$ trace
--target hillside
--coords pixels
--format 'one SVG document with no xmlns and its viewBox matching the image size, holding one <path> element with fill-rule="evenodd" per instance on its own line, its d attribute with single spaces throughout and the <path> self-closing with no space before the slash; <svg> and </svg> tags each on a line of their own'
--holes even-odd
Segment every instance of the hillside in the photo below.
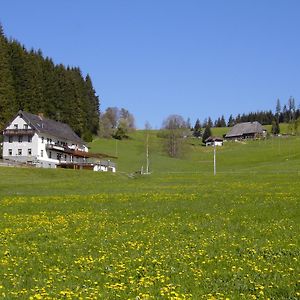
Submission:
<svg viewBox="0 0 300 300">
<path fill-rule="evenodd" d="M 118 141 L 111 139 L 96 139 L 90 145 L 90 151 L 106 153 L 119 156 L 116 160 L 118 173 L 114 174 L 90 172 L 91 171 L 55 170 L 0 168 L 0 196 L 30 194 L 38 195 L 59 194 L 90 194 L 107 191 L 116 193 L 128 190 L 135 186 L 136 181 L 129 180 L 135 172 L 146 166 L 145 149 L 145 133 L 141 131 L 135 131 L 129 140 Z M 300 171 L 300 137 L 279 137 L 262 141 L 226 142 L 223 147 L 217 148 L 217 177 L 221 180 L 242 180 L 248 182 L 250 175 L 252 181 L 259 181 L 263 178 L 272 178 L 271 182 L 280 181 L 282 177 L 298 176 Z M 161 139 L 157 138 L 156 131 L 151 131 L 149 140 L 150 162 L 151 176 L 135 177 L 140 183 L 137 188 L 141 190 L 148 190 L 144 183 L 148 185 L 150 189 L 168 176 L 172 176 L 174 185 L 189 186 L 189 180 L 193 186 L 194 180 L 206 180 L 210 186 L 213 177 L 213 149 L 209 147 L 203 147 L 199 139 L 189 139 L 186 154 L 182 159 L 168 158 L 162 150 Z"/>
<path fill-rule="evenodd" d="M 300 143 L 300 137 L 274 137 L 266 140 L 254 141 L 230 142 L 225 142 L 223 147 L 217 148 L 217 168 L 218 172 L 271 172 L 277 170 L 281 171 L 292 170 L 297 170 L 297 164 L 300 158 L 300 154 L 297 150 Z M 157 137 L 157 131 L 151 131 L 149 139 L 150 165 L 151 171 L 155 173 L 180 172 L 195 172 L 204 173 L 212 171 L 213 153 L 213 148 L 202 147 L 201 139 L 191 138 L 188 139 L 184 157 L 178 159 L 167 157 L 163 151 L 162 145 L 163 140 Z M 134 172 L 140 170 L 142 166 L 146 167 L 146 159 L 145 155 L 146 147 L 146 137 L 144 131 L 135 131 L 129 140 L 97 139 L 90 143 L 91 151 L 107 153 L 118 156 L 117 163 L 119 172 Z M 219 135 L 224 132 L 228 128 L 213 128 L 213 135 Z M 283 163 L 285 168 L 280 168 Z"/>
</svg>

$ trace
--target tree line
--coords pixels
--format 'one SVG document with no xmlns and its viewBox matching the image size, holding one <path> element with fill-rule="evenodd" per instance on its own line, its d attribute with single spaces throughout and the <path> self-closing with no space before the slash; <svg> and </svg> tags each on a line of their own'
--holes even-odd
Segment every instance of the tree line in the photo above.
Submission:
<svg viewBox="0 0 300 300">
<path fill-rule="evenodd" d="M 203 130 L 208 127 L 210 128 L 215 127 L 231 127 L 238 123 L 247 122 L 252 122 L 257 121 L 263 125 L 271 125 L 274 127 L 273 133 L 279 133 L 279 123 L 289 123 L 292 127 L 300 117 L 300 107 L 296 108 L 296 102 L 294 98 L 290 97 L 287 102 L 282 108 L 279 98 L 278 100 L 277 98 L 276 107 L 273 113 L 272 110 L 265 111 L 261 111 L 239 114 L 235 117 L 231 114 L 226 122 L 224 115 L 218 118 L 214 121 L 209 117 L 205 119 L 202 124 L 199 119 L 197 119 L 194 126 L 189 126 L 192 130 L 195 137 L 199 137 L 203 135 Z"/>
<path fill-rule="evenodd" d="M 247 114 L 238 114 L 235 118 L 230 114 L 227 124 L 223 115 L 214 121 L 209 117 L 205 119 L 203 123 L 201 123 L 198 117 L 193 127 L 189 118 L 185 121 L 183 117 L 179 115 L 169 115 L 164 121 L 161 129 L 158 133 L 158 137 L 164 138 L 164 147 L 167 154 L 171 157 L 180 157 L 184 151 L 184 137 L 194 136 L 196 138 L 201 138 L 203 143 L 212 135 L 211 128 L 214 127 L 231 127 L 238 123 L 259 121 L 263 125 L 272 125 L 271 132 L 274 134 L 280 134 L 280 123 L 289 123 L 288 129 L 291 134 L 298 133 L 300 128 L 300 109 L 296 107 L 296 103 L 294 98 L 290 97 L 287 103 L 281 109 L 281 104 L 279 99 L 277 100 L 275 112 L 269 111 L 252 112 Z"/>
<path fill-rule="evenodd" d="M 210 117 L 204 120 L 202 124 L 200 124 L 199 118 L 195 124 L 195 127 L 198 120 L 198 122 L 202 128 L 205 128 L 207 124 L 211 127 L 231 127 L 238 123 L 247 122 L 252 122 L 257 121 L 263 125 L 270 125 L 276 118 L 278 121 L 278 123 L 288 123 L 292 122 L 296 120 L 300 117 L 300 107 L 296 108 L 296 102 L 294 98 L 290 97 L 287 102 L 287 103 L 282 106 L 280 101 L 281 100 L 277 99 L 276 106 L 274 112 L 271 110 L 246 113 L 236 115 L 235 117 L 231 114 L 226 122 L 224 115 L 217 118 L 214 122 Z"/>
<path fill-rule="evenodd" d="M 86 141 L 92 141 L 92 134 L 97 134 L 99 127 L 99 99 L 94 89 L 90 75 L 83 76 L 80 68 L 65 66 L 61 64 L 56 65 L 49 56 L 45 58 L 40 50 L 28 50 L 16 40 L 6 38 L 0 23 L 0 130 L 14 117 L 19 110 L 23 110 L 34 114 L 43 113 L 45 117 L 69 124 L 76 133 Z"/>
</svg>

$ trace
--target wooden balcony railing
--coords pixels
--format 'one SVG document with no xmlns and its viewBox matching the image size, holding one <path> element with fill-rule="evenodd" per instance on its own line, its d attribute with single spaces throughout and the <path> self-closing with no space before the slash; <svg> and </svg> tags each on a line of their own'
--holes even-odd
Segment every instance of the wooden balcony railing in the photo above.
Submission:
<svg viewBox="0 0 300 300">
<path fill-rule="evenodd" d="M 35 132 L 33 129 L 6 129 L 3 131 L 3 135 L 11 136 L 20 135 L 28 135 L 33 136 Z"/>
</svg>

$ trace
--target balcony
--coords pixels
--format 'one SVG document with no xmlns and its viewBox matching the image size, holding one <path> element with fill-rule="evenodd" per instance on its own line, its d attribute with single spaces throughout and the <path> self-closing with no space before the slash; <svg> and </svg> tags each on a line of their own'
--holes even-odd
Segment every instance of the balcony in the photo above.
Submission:
<svg viewBox="0 0 300 300">
<path fill-rule="evenodd" d="M 73 149 L 69 147 L 58 144 L 46 144 L 46 149 L 49 150 L 53 150 L 59 152 L 66 153 L 64 154 L 69 154 L 74 156 L 83 157 L 88 157 L 88 152 L 83 151 L 75 149 Z"/>
<path fill-rule="evenodd" d="M 75 157 L 88 158 L 96 158 L 100 159 L 105 158 L 118 158 L 116 157 L 111 155 L 100 153 L 92 153 L 81 150 L 75 148 L 75 149 L 57 144 L 46 144 L 46 149 L 48 150 L 52 150 L 60 152 L 67 154 L 69 154 Z"/>
<path fill-rule="evenodd" d="M 46 144 L 46 149 L 49 150 L 53 150 L 57 151 L 62 152 L 70 153 L 68 148 L 57 144 Z"/>
<path fill-rule="evenodd" d="M 6 129 L 3 131 L 3 135 L 10 136 L 18 136 L 22 135 L 33 136 L 35 133 L 36 132 L 32 129 Z"/>
</svg>

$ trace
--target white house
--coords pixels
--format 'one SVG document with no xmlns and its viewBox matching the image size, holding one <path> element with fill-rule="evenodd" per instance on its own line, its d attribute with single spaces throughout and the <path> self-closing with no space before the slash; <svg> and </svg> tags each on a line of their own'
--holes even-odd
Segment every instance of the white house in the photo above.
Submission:
<svg viewBox="0 0 300 300">
<path fill-rule="evenodd" d="M 205 140 L 206 147 L 207 146 L 223 146 L 223 139 L 219 137 L 213 137 L 211 136 Z"/>
<path fill-rule="evenodd" d="M 25 163 L 45 168 L 55 168 L 62 164 L 68 164 L 79 165 L 85 163 L 88 156 L 88 149 L 84 141 L 66 124 L 45 118 L 41 115 L 35 115 L 27 112 L 19 111 L 17 115 L 7 126 L 3 132 L 4 139 L 3 142 L 3 159 Z"/>
</svg>

